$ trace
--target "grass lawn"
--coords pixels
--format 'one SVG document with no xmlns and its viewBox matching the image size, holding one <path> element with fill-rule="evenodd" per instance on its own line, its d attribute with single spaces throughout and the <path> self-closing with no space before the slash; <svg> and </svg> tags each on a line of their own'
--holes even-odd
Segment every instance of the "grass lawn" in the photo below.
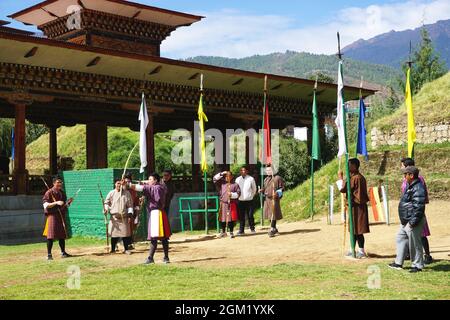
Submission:
<svg viewBox="0 0 450 320">
<path fill-rule="evenodd" d="M 378 260 L 375 266 L 379 267 L 381 280 L 380 289 L 368 289 L 367 283 L 370 276 L 367 264 L 354 263 L 330 264 L 275 264 L 263 267 L 229 268 L 221 267 L 219 261 L 217 267 L 192 267 L 184 265 L 155 265 L 151 266 L 137 265 L 127 267 L 86 256 L 63 260 L 59 259 L 49 262 L 44 260 L 42 254 L 45 250 L 45 243 L 19 246 L 0 246 L 0 299 L 152 299 L 156 300 L 201 299 L 239 300 L 278 299 L 444 299 L 450 299 L 450 261 L 437 262 L 419 274 L 409 274 L 406 270 L 402 271 L 392 270 L 386 267 L 388 261 L 382 263 Z M 71 265 L 79 266 L 81 273 L 80 290 L 71 290 L 66 287 L 70 275 L 67 271 Z M 102 245 L 104 242 L 91 239 L 76 238 L 70 240 L 70 247 L 85 248 Z M 58 247 L 55 242 L 55 254 Z"/>
</svg>

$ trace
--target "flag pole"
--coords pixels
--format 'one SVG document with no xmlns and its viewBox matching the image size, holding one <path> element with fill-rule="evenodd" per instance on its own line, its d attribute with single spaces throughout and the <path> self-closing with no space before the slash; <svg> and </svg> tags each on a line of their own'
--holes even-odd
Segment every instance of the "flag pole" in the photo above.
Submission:
<svg viewBox="0 0 450 320">
<path fill-rule="evenodd" d="M 266 111 L 267 97 L 267 85 L 268 79 L 267 75 L 265 75 L 264 80 L 264 97 L 263 108 L 262 129 L 262 138 L 261 159 L 261 166 L 260 171 L 261 179 L 260 183 L 261 185 L 261 189 L 263 189 L 264 185 L 264 173 L 265 151 L 265 143 L 264 124 Z M 264 194 L 260 193 L 260 197 L 261 217 L 261 225 L 263 228 L 264 224 L 264 218 L 263 199 L 263 195 Z"/>
<path fill-rule="evenodd" d="M 355 146 L 355 158 L 359 157 L 358 156 L 358 148 L 359 128 L 360 130 L 359 126 L 361 118 L 361 107 L 362 109 L 361 101 L 362 97 L 363 79 L 364 79 L 362 75 L 361 77 L 360 88 L 359 93 L 359 97 L 360 101 L 359 105 L 358 122 L 358 129 L 356 135 L 357 135 L 356 140 L 357 142 Z"/>
<path fill-rule="evenodd" d="M 314 166 L 314 161 L 313 152 L 314 146 L 312 146 L 311 151 L 311 221 L 313 221 L 314 217 Z M 316 100 L 316 93 L 318 85 L 318 76 L 317 74 L 314 88 L 313 115 L 313 127 L 312 129 L 313 131 L 311 136 L 313 141 L 312 141 L 314 144 L 314 126 L 316 114 L 314 114 L 315 110 L 314 111 Z"/>
<path fill-rule="evenodd" d="M 351 188 L 350 184 L 351 178 L 349 168 L 349 153 L 348 148 L 347 129 L 346 118 L 347 114 L 344 101 L 344 97 L 342 93 L 342 117 L 344 132 L 346 150 L 345 155 L 346 161 L 345 165 L 346 171 L 347 196 L 348 210 L 348 217 L 350 232 L 350 238 L 352 254 L 353 257 L 356 258 L 354 238 L 354 226 L 352 210 L 352 199 Z M 338 55 L 340 63 L 339 67 L 341 76 L 343 82 L 342 58 L 343 54 L 341 53 L 340 36 L 339 32 L 337 33 L 338 41 Z"/>
<path fill-rule="evenodd" d="M 207 170 L 204 169 L 206 168 L 202 168 L 203 172 L 204 188 L 204 196 L 205 216 L 205 232 L 208 236 L 209 231 L 208 224 L 208 204 L 207 183 Z M 204 75 L 203 72 L 200 76 L 200 91 L 201 99 L 203 98 L 204 90 Z M 200 147 L 202 148 L 206 148 L 206 143 L 204 139 L 203 139 L 202 143 L 205 145 Z M 205 162 L 207 158 L 203 159 L 203 153 L 202 156 L 202 164 L 204 160 Z M 201 133 L 204 135 L 204 132 Z"/>
</svg>

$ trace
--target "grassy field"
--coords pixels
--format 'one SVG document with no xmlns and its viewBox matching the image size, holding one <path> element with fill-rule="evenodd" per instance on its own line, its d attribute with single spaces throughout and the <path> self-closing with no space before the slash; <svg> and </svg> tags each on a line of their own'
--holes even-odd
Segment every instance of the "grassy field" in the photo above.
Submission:
<svg viewBox="0 0 450 320">
<path fill-rule="evenodd" d="M 425 84 L 418 94 L 413 97 L 413 106 L 416 123 L 438 123 L 444 120 L 450 119 L 450 94 L 450 73 L 447 73 L 446 75 L 432 82 Z M 371 126 L 381 129 L 383 132 L 389 130 L 396 126 L 405 126 L 407 120 L 405 104 L 401 104 L 403 105 L 393 114 L 378 120 Z"/>
<path fill-rule="evenodd" d="M 348 263 L 325 264 L 283 263 L 257 267 L 222 267 L 219 262 L 216 267 L 186 266 L 181 264 L 144 266 L 139 264 L 125 266 L 118 264 L 111 264 L 109 260 L 95 259 L 94 255 L 79 255 L 71 259 L 56 259 L 51 262 L 44 261 L 45 243 L 19 246 L 0 246 L 0 299 L 148 299 L 157 300 L 212 299 L 227 300 L 292 299 L 296 300 L 313 299 L 450 299 L 449 261 L 437 262 L 420 274 L 410 274 L 405 271 L 392 270 L 386 267 L 388 260 L 372 264 Z M 77 248 L 83 250 L 103 244 L 99 240 L 76 238 L 69 241 L 69 249 Z M 71 276 L 67 269 L 72 266 L 80 267 L 80 289 L 69 289 L 67 283 L 71 283 Z M 369 269 L 374 267 L 380 270 L 380 289 L 369 289 L 367 284 L 370 276 Z M 58 247 L 55 243 L 55 254 Z"/>
</svg>

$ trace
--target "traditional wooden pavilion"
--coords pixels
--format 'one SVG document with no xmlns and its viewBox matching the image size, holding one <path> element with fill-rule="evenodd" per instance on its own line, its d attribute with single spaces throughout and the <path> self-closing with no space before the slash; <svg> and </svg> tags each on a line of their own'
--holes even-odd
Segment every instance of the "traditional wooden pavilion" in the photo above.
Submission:
<svg viewBox="0 0 450 320">
<path fill-rule="evenodd" d="M 87 168 L 92 169 L 107 167 L 107 126 L 138 128 L 137 118 L 142 90 L 146 93 L 149 102 L 148 153 L 149 170 L 154 169 L 154 134 L 178 128 L 192 129 L 198 106 L 200 73 L 205 75 L 205 103 L 209 120 L 208 125 L 218 129 L 259 128 L 262 119 L 263 85 L 265 74 L 212 66 L 160 57 L 160 45 L 174 30 L 200 21 L 203 17 L 149 6 L 122 0 L 47 0 L 9 16 L 28 25 L 34 25 L 43 32 L 42 36 L 6 27 L 4 23 L 0 26 L 0 117 L 15 118 L 15 169 L 11 177 L 3 178 L 3 183 L 10 184 L 8 193 L 17 194 L 33 193 L 36 187 L 41 190 L 40 182 L 28 174 L 25 163 L 25 120 L 47 126 L 50 130 L 49 166 L 52 173 L 57 172 L 57 140 L 56 129 L 61 126 L 86 125 Z M 311 127 L 311 106 L 313 81 L 277 75 L 268 75 L 269 81 L 271 127 L 281 129 L 290 125 Z M 318 94 L 319 115 L 322 123 L 336 108 L 336 85 L 320 83 Z M 360 88 L 346 87 L 346 100 L 358 99 Z M 193 179 L 200 179 L 199 166 L 193 165 Z M 361 92 L 365 98 L 375 92 L 364 88 Z"/>
</svg>

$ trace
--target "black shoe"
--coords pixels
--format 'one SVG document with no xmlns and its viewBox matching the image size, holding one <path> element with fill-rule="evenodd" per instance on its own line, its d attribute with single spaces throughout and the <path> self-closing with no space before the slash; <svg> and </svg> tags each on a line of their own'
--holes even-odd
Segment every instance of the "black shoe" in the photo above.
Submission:
<svg viewBox="0 0 450 320">
<path fill-rule="evenodd" d="M 233 232 L 230 232 L 230 238 L 232 239 L 236 238 L 235 237 Z"/>
<path fill-rule="evenodd" d="M 268 236 L 271 238 L 275 237 L 275 233 L 276 234 L 272 229 L 270 232 L 269 230 Z"/>
<path fill-rule="evenodd" d="M 399 265 L 394 262 L 394 263 L 389 264 L 388 267 L 394 269 L 398 270 L 402 270 L 403 269 L 402 265 Z"/>
<path fill-rule="evenodd" d="M 69 258 L 73 256 L 65 252 L 61 254 L 61 257 L 64 258 Z"/>
<path fill-rule="evenodd" d="M 53 259 L 53 258 L 51 254 L 47 256 L 47 260 L 49 261 L 52 261 Z"/>
<path fill-rule="evenodd" d="M 245 232 L 244 231 L 240 231 L 235 235 L 240 236 L 244 236 L 245 234 Z"/>
<path fill-rule="evenodd" d="M 163 262 L 165 264 L 169 264 L 170 262 L 169 258 L 168 257 L 164 257 Z"/>
<path fill-rule="evenodd" d="M 147 258 L 145 262 L 144 261 L 144 265 L 156 264 L 155 263 L 153 258 Z"/>
<path fill-rule="evenodd" d="M 425 255 L 424 260 L 424 264 L 428 265 L 433 263 L 433 259 L 431 255 Z"/>
<path fill-rule="evenodd" d="M 251 233 L 254 234 L 256 233 L 256 230 L 255 229 L 251 229 Z"/>
<path fill-rule="evenodd" d="M 406 261 L 411 260 L 411 258 L 408 254 L 406 257 L 405 255 L 405 259 Z"/>
<path fill-rule="evenodd" d="M 409 272 L 411 273 L 415 273 L 422 272 L 422 269 L 420 269 L 416 267 L 412 268 Z"/>
</svg>

